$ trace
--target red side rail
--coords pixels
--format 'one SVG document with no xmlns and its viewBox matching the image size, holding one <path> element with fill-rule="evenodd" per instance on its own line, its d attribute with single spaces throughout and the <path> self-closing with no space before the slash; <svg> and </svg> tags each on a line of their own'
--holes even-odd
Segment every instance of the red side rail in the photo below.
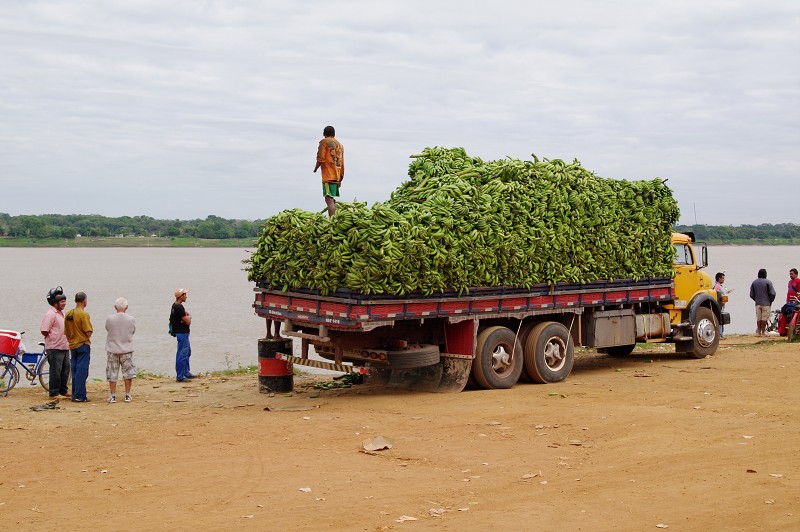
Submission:
<svg viewBox="0 0 800 532">
<path fill-rule="evenodd" d="M 452 295 L 408 298 L 383 298 L 379 296 L 339 295 L 325 296 L 301 292 L 285 292 L 256 287 L 254 307 L 257 314 L 266 318 L 277 319 L 289 319 L 317 324 L 326 324 L 350 328 L 359 328 L 361 323 L 466 315 L 477 316 L 502 312 L 521 312 L 548 309 L 557 309 L 651 302 L 667 302 L 674 299 L 674 284 L 670 278 L 656 278 L 643 281 L 620 281 L 582 285 L 558 285 L 528 292 L 498 290 L 496 294 L 483 294 L 460 296 Z"/>
</svg>

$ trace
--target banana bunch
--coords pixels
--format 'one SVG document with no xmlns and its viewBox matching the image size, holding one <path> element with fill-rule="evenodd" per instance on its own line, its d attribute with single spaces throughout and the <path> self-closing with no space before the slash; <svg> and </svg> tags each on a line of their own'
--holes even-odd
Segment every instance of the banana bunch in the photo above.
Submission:
<svg viewBox="0 0 800 532">
<path fill-rule="evenodd" d="M 630 181 L 601 178 L 582 167 L 576 159 L 570 164 L 558 159 L 524 161 L 511 158 L 487 162 L 468 155 L 463 148 L 433 147 L 413 156 L 408 179 L 390 195 L 389 200 L 367 207 L 366 203 L 339 203 L 333 218 L 296 209 L 284 211 L 268 219 L 256 248 L 245 264 L 249 279 L 285 290 L 302 287 L 317 289 L 324 294 L 343 288 L 366 294 L 430 294 L 451 290 L 466 294 L 472 287 L 530 287 L 539 283 L 580 282 L 673 275 L 671 228 L 680 215 L 671 191 L 660 179 Z"/>
</svg>

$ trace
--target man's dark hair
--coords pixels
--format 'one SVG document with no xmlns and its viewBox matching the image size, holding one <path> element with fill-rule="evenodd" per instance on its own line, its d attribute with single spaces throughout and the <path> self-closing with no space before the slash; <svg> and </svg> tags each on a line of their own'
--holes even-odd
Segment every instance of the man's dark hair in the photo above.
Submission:
<svg viewBox="0 0 800 532">
<path fill-rule="evenodd" d="M 795 273 L 793 274 L 798 275 L 798 270 L 795 268 L 791 268 L 790 271 L 790 273 Z"/>
<path fill-rule="evenodd" d="M 758 271 L 758 278 L 765 278 L 767 277 L 767 273 L 766 269 L 763 268 Z"/>
<path fill-rule="evenodd" d="M 717 272 L 715 276 L 715 281 L 719 282 L 721 278 L 725 276 L 726 275 L 722 272 Z"/>
<path fill-rule="evenodd" d="M 83 292 L 77 292 L 75 295 L 75 303 L 84 301 L 87 299 L 87 295 Z"/>
<path fill-rule="evenodd" d="M 326 137 L 334 137 L 335 135 L 335 130 L 333 126 L 326 126 L 323 131 L 323 135 Z"/>
</svg>

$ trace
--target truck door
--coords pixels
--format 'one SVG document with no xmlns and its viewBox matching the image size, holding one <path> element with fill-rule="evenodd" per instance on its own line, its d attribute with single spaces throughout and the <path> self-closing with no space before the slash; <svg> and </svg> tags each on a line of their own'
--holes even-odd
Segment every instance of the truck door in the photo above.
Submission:
<svg viewBox="0 0 800 532">
<path fill-rule="evenodd" d="M 676 273 L 675 280 L 675 293 L 676 299 L 674 304 L 675 309 L 682 309 L 687 307 L 690 301 L 701 285 L 701 273 L 692 246 L 686 243 L 674 243 L 675 252 L 674 268 Z"/>
</svg>

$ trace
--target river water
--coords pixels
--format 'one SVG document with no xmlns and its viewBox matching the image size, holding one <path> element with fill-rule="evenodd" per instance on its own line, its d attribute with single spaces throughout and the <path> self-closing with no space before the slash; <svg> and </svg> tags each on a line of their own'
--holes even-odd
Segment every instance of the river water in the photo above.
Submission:
<svg viewBox="0 0 800 532">
<path fill-rule="evenodd" d="M 248 282 L 241 261 L 250 255 L 243 249 L 217 248 L 0 248 L 0 275 L 2 279 L 2 296 L 0 300 L 0 328 L 27 332 L 22 338 L 31 352 L 42 338 L 39 329 L 42 317 L 48 309 L 45 297 L 50 288 L 61 284 L 68 298 L 67 309 L 72 308 L 75 291 L 85 291 L 88 297 L 87 311 L 91 316 L 94 329 L 90 370 L 90 377 L 105 378 L 105 318 L 114 312 L 114 302 L 119 296 L 129 299 L 129 314 L 136 318 L 135 361 L 138 369 L 157 374 L 174 375 L 176 340 L 168 334 L 168 318 L 176 289 L 184 288 L 190 291 L 185 306 L 193 318 L 191 338 L 192 349 L 191 368 L 195 373 L 257 364 L 257 339 L 264 336 L 264 320 L 255 316 L 252 308 L 254 284 Z"/>
<path fill-rule="evenodd" d="M 754 334 L 756 327 L 754 302 L 749 298 L 749 287 L 753 280 L 757 278 L 758 270 L 764 267 L 767 271 L 767 278 L 771 280 L 775 288 L 777 295 L 772 307 L 775 311 L 785 303 L 789 276 L 789 268 L 800 268 L 800 246 L 709 246 L 709 267 L 705 270 L 714 280 L 715 273 L 725 271 L 726 275 L 725 286 L 734 291 L 729 294 L 729 300 L 725 310 L 731 314 L 731 324 L 725 327 L 725 333 Z"/>
<path fill-rule="evenodd" d="M 23 338 L 31 351 L 42 338 L 38 331 L 42 316 L 49 309 L 44 297 L 50 288 L 61 285 L 68 297 L 67 309 L 74 307 L 73 298 L 77 290 L 88 294 L 88 310 L 96 332 L 93 338 L 90 377 L 103 379 L 105 370 L 105 317 L 114 313 L 113 303 L 118 296 L 129 299 L 129 313 L 137 319 L 135 360 L 138 368 L 154 374 L 174 375 L 176 341 L 167 334 L 168 317 L 175 289 L 185 288 L 190 291 L 185 307 L 193 316 L 191 339 L 192 347 L 191 367 L 193 372 L 215 371 L 257 364 L 257 339 L 264 336 L 264 320 L 255 316 L 252 308 L 254 284 L 248 282 L 241 261 L 250 255 L 245 249 L 213 248 L 0 248 L 0 328 L 27 332 Z M 733 318 L 725 333 L 750 333 L 755 329 L 753 304 L 748 296 L 750 283 L 755 279 L 759 268 L 766 268 L 778 294 L 774 308 L 778 308 L 785 298 L 789 267 L 800 267 L 800 246 L 710 246 L 708 274 L 726 270 L 727 286 L 734 289 L 727 307 Z"/>
</svg>

